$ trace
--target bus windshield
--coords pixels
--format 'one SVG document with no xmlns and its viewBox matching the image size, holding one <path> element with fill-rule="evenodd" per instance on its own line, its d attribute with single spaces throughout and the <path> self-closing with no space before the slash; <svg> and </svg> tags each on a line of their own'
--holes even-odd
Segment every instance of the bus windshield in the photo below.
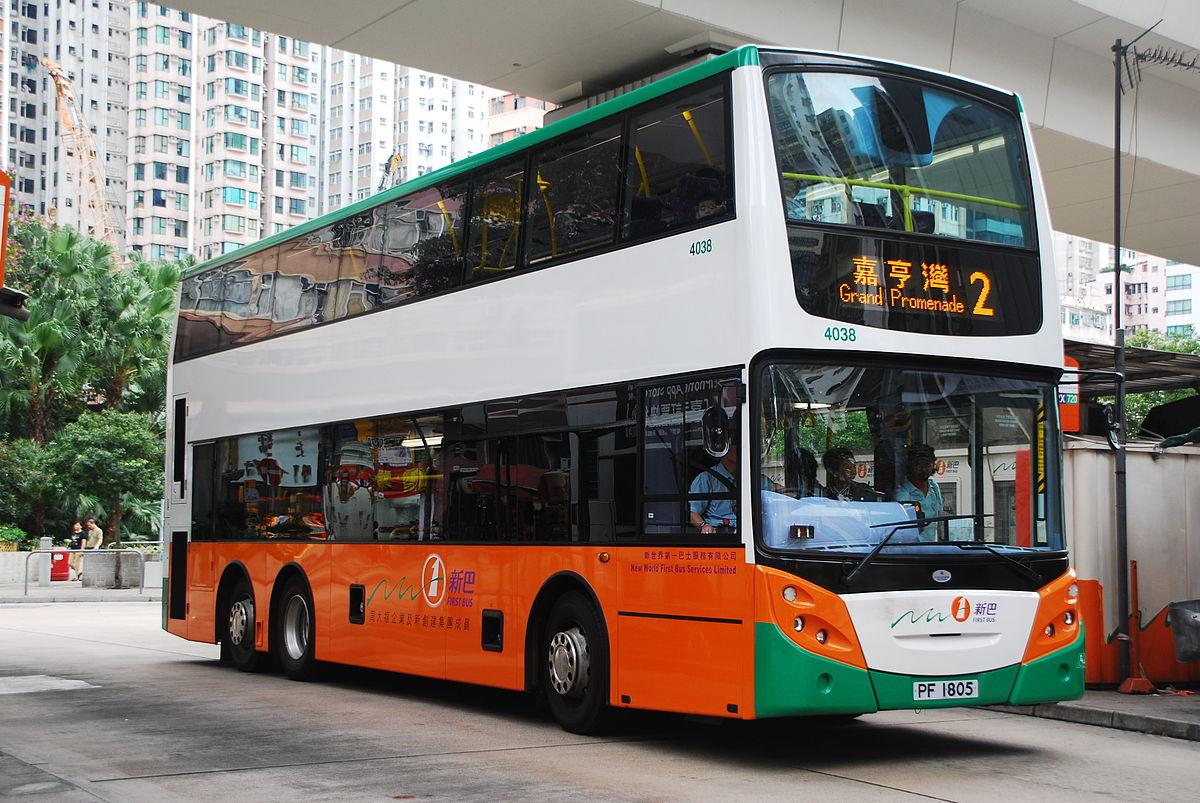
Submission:
<svg viewBox="0 0 1200 803">
<path fill-rule="evenodd" d="M 889 552 L 937 546 L 959 550 L 962 544 L 983 542 L 1002 551 L 1063 549 L 1055 394 L 1051 382 L 931 370 L 776 362 L 763 369 L 759 385 L 762 426 L 758 468 L 762 479 L 760 536 L 764 548 L 788 551 L 866 552 L 886 538 Z"/>
<path fill-rule="evenodd" d="M 1018 118 L 969 95 L 900 78 L 826 72 L 777 72 L 768 76 L 768 99 L 778 154 L 786 214 L 790 221 L 830 223 L 877 229 L 890 229 L 1032 248 L 1028 177 Z"/>
</svg>

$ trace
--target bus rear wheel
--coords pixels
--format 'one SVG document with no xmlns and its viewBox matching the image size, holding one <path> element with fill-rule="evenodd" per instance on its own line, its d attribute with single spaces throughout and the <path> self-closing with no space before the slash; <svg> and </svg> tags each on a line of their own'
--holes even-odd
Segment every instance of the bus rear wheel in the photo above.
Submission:
<svg viewBox="0 0 1200 803">
<path fill-rule="evenodd" d="M 283 592 L 279 599 L 279 613 L 274 617 L 275 629 L 272 639 L 272 645 L 277 661 L 284 672 L 291 680 L 306 681 L 316 677 L 318 664 L 315 658 L 315 620 L 311 595 L 304 581 L 299 576 L 293 576 L 286 581 Z"/>
<path fill-rule="evenodd" d="M 222 656 L 227 655 L 230 661 L 241 671 L 250 672 L 258 671 L 265 666 L 266 655 L 256 650 L 255 646 L 256 614 L 253 590 L 246 578 L 238 580 L 230 596 L 230 600 L 225 619 L 225 638 L 222 644 Z"/>
<path fill-rule="evenodd" d="M 543 635 L 541 654 L 541 687 L 548 706 L 561 727 L 572 733 L 591 734 L 601 731 L 609 721 L 611 712 L 608 706 L 609 680 L 609 656 L 607 640 L 597 611 L 592 603 L 580 592 L 572 591 L 559 598 L 550 612 Z"/>
</svg>

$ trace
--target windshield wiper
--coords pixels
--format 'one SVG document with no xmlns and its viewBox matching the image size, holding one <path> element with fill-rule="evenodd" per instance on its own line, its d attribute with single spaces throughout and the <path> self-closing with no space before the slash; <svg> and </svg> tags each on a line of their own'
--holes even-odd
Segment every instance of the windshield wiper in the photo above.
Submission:
<svg viewBox="0 0 1200 803">
<path fill-rule="evenodd" d="M 985 541 L 971 541 L 967 542 L 949 542 L 953 545 L 963 550 L 983 549 L 1003 560 L 1026 578 L 1039 583 L 1043 583 L 1043 576 L 1038 572 L 1026 564 L 1001 552 Z"/>
<path fill-rule="evenodd" d="M 922 528 L 927 524 L 961 519 L 973 519 L 983 516 L 989 516 L 995 514 L 963 514 L 924 518 L 871 525 L 871 529 L 886 527 L 893 527 L 886 536 L 851 570 L 843 576 L 842 583 L 847 586 L 851 585 L 856 577 L 871 563 L 896 532 L 901 529 Z M 930 542 L 921 542 L 905 545 L 931 545 L 944 546 L 953 542 L 934 541 Z"/>
<path fill-rule="evenodd" d="M 899 530 L 904 529 L 923 526 L 924 521 L 910 520 L 906 520 L 899 522 L 894 522 L 872 525 L 872 529 L 886 527 L 892 528 L 882 540 L 851 570 L 843 575 L 842 582 L 844 586 L 850 586 L 858 575 L 872 562 L 882 549 Z"/>
</svg>

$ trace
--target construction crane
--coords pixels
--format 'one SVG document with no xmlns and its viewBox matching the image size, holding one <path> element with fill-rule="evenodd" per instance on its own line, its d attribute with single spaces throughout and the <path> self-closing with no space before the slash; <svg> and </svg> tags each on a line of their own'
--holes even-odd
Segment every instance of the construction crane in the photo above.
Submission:
<svg viewBox="0 0 1200 803">
<path fill-rule="evenodd" d="M 61 141 L 68 156 L 73 156 L 77 164 L 76 174 L 85 206 L 92 219 L 91 235 L 110 245 L 115 256 L 120 259 L 119 233 L 111 218 L 93 136 L 83 117 L 69 77 L 60 65 L 48 58 L 43 58 L 39 61 L 47 71 L 55 86 Z"/>
<path fill-rule="evenodd" d="M 403 157 L 397 152 L 395 152 L 382 163 L 383 173 L 376 191 L 382 191 L 400 183 L 401 172 L 401 168 L 403 164 Z"/>
</svg>

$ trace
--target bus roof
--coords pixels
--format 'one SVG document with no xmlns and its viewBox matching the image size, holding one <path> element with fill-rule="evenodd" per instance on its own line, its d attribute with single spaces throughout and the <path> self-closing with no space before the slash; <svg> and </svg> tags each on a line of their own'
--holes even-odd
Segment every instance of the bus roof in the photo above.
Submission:
<svg viewBox="0 0 1200 803">
<path fill-rule="evenodd" d="M 358 213 L 506 157 L 575 129 L 726 70 L 759 63 L 758 45 L 746 45 L 704 62 L 695 65 L 506 142 L 311 220 L 195 266 L 184 273 L 185 278 L 253 254 Z"/>
</svg>

